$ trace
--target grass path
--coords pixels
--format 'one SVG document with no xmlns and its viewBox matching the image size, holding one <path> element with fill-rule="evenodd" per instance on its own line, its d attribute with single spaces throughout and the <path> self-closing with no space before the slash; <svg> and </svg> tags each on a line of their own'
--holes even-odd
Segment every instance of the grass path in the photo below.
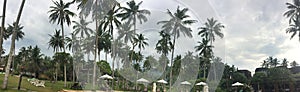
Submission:
<svg viewBox="0 0 300 92">
<path fill-rule="evenodd" d="M 47 87 L 43 88 L 45 87 L 37 87 L 33 85 L 28 82 L 26 77 L 23 77 L 22 80 L 21 89 L 23 90 L 17 90 L 19 79 L 19 77 L 15 76 L 9 76 L 8 87 L 8 89 L 6 90 L 0 89 L 0 92 L 26 92 L 30 91 L 43 92 L 56 92 L 63 89 L 67 89 L 62 86 L 64 86 L 64 82 L 63 81 L 59 81 L 54 84 L 49 82 L 50 81 L 45 81 L 45 86 Z M 0 86 L 1 84 L 0 88 L 2 85 L 4 77 L 4 74 L 0 74 Z M 71 82 L 68 83 L 71 84 Z"/>
</svg>

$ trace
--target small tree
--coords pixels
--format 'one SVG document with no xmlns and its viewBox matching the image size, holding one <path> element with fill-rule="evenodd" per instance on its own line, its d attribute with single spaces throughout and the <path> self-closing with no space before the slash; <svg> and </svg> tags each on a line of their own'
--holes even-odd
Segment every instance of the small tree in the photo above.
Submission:
<svg viewBox="0 0 300 92">
<path fill-rule="evenodd" d="M 294 61 L 290 63 L 291 68 L 292 67 L 295 67 L 299 65 L 296 61 Z"/>
</svg>

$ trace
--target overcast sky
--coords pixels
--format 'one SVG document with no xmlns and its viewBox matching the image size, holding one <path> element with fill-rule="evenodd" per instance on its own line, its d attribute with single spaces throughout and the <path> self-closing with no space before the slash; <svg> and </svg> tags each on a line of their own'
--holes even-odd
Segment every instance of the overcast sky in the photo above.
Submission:
<svg viewBox="0 0 300 92">
<path fill-rule="evenodd" d="M 167 8 L 174 10 L 179 5 L 182 7 L 187 7 L 192 11 L 188 13 L 193 16 L 193 18 L 198 20 L 199 22 L 193 25 L 194 34 L 198 32 L 197 27 L 200 27 L 205 22 L 207 18 L 213 17 L 217 19 L 227 27 L 223 31 L 226 36 L 222 39 L 218 39 L 215 43 L 216 48 L 215 51 L 216 55 L 222 57 L 225 63 L 236 65 L 240 69 L 248 69 L 253 72 L 255 68 L 259 67 L 262 61 L 269 56 L 273 56 L 280 59 L 287 58 L 290 62 L 295 60 L 300 64 L 300 44 L 297 38 L 290 40 L 290 34 L 286 34 L 285 30 L 288 26 L 288 21 L 282 14 L 287 11 L 285 3 L 287 2 L 291 2 L 291 0 L 208 0 L 184 0 L 180 1 L 166 0 L 145 0 L 141 7 L 147 9 L 151 10 L 152 14 L 149 18 L 150 21 L 142 25 L 139 25 L 139 29 L 143 29 L 142 32 L 147 34 L 146 36 L 150 39 L 149 43 L 153 45 L 154 41 L 158 39 L 157 33 L 160 29 L 155 25 L 157 21 L 162 20 L 166 17 L 165 13 Z M 25 38 L 22 40 L 17 42 L 17 49 L 24 46 L 34 45 L 38 45 L 46 55 L 53 55 L 52 48 L 48 49 L 47 43 L 50 37 L 47 34 L 53 34 L 53 30 L 61 28 L 48 22 L 48 13 L 49 7 L 54 4 L 49 0 L 27 0 L 24 9 L 20 23 L 24 26 Z M 201 40 L 197 35 L 192 38 L 181 38 L 176 46 L 178 48 L 177 53 L 182 53 L 188 51 L 194 51 L 193 48 L 198 40 Z M 21 0 L 8 0 L 7 9 L 6 26 L 15 20 Z M 10 41 L 5 41 L 4 46 L 7 53 L 10 45 Z M 156 53 L 153 49 L 146 48 L 145 53 Z M 66 27 L 66 33 L 70 33 L 72 29 Z M 1 9 L 0 13 L 2 16 L 2 8 L 3 0 L 0 1 Z M 76 12 L 76 7 L 74 4 L 71 9 Z M 72 0 L 63 0 L 67 2 Z M 77 17 L 72 19 L 76 21 Z"/>
</svg>

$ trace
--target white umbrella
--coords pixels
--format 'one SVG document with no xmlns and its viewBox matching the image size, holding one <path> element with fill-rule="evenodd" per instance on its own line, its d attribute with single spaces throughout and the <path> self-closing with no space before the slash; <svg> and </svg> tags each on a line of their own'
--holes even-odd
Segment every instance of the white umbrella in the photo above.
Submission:
<svg viewBox="0 0 300 92">
<path fill-rule="evenodd" d="M 185 81 L 180 83 L 183 85 L 191 85 L 191 83 L 187 81 Z"/>
<path fill-rule="evenodd" d="M 167 84 L 168 82 L 162 79 L 157 81 L 159 83 Z"/>
<path fill-rule="evenodd" d="M 149 83 L 149 81 L 143 78 L 141 78 L 136 81 L 139 82 Z"/>
<path fill-rule="evenodd" d="M 242 86 L 245 85 L 239 82 L 237 82 L 231 85 L 234 86 Z"/>
<path fill-rule="evenodd" d="M 112 79 L 114 78 L 110 76 L 106 74 L 102 76 L 99 77 L 102 79 Z"/>
<path fill-rule="evenodd" d="M 205 85 L 203 86 L 207 85 L 205 82 L 200 82 L 195 85 Z"/>
</svg>

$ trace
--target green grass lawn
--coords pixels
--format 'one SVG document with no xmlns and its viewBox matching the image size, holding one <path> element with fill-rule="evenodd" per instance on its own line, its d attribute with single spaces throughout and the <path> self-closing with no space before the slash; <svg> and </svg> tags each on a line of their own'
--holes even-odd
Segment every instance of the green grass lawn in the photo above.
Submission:
<svg viewBox="0 0 300 92">
<path fill-rule="evenodd" d="M 27 91 L 23 91 L 17 90 L 19 79 L 19 77 L 13 76 L 9 76 L 8 87 L 9 88 L 5 90 L 1 89 L 0 90 L 2 92 L 26 92 L 30 91 L 45 92 L 56 92 L 63 89 L 67 89 L 69 88 L 64 88 L 64 83 L 63 81 L 59 81 L 55 83 L 51 83 L 50 81 L 45 81 L 45 86 L 47 87 L 43 88 L 45 87 L 37 87 L 33 85 L 28 82 L 26 77 L 23 77 L 22 82 L 21 89 L 25 89 Z M 4 76 L 4 74 L 0 74 L 0 81 L 2 87 Z M 68 85 L 72 84 L 72 82 L 68 82 Z"/>
</svg>

